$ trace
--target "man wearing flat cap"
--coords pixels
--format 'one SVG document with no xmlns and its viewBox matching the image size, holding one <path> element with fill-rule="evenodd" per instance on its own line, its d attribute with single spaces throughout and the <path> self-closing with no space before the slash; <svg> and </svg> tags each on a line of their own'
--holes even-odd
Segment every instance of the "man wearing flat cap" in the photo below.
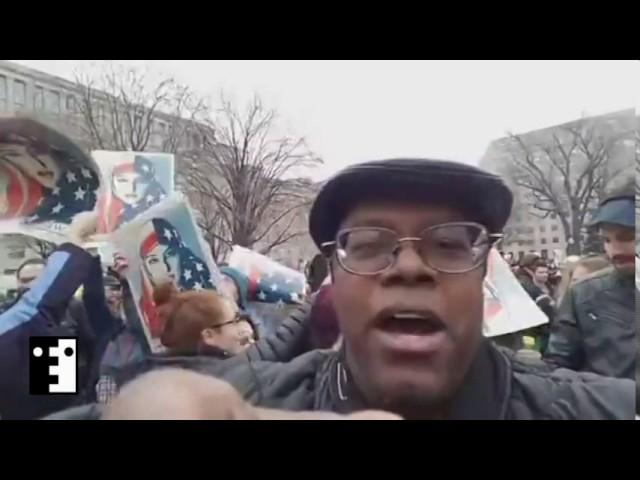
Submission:
<svg viewBox="0 0 640 480">
<path fill-rule="evenodd" d="M 285 363 L 262 362 L 236 356 L 219 364 L 216 371 L 201 372 L 227 381 L 252 405 L 287 411 L 308 411 L 347 414 L 369 410 L 386 411 L 406 419 L 630 419 L 634 418 L 635 394 L 633 381 L 563 370 L 551 373 L 520 364 L 510 351 L 500 349 L 483 336 L 483 284 L 489 251 L 500 235 L 512 207 L 512 194 L 500 178 L 471 166 L 452 162 L 420 159 L 391 159 L 350 166 L 329 180 L 318 194 L 310 214 L 310 235 L 328 260 L 332 277 L 332 298 L 343 340 L 339 350 L 314 350 Z M 193 385 L 200 381 L 192 377 L 190 387 L 180 393 L 190 406 L 181 407 L 162 395 L 153 395 L 154 410 L 169 418 L 221 418 L 216 414 L 207 414 L 202 404 L 224 404 L 226 396 L 211 391 L 203 397 Z M 106 418 L 153 418 L 144 407 L 147 387 L 135 395 L 134 382 L 150 382 L 149 376 L 133 381 L 129 397 L 119 399 L 117 412 L 106 411 Z M 180 371 L 154 372 L 153 388 L 171 392 Z M 86 416 L 101 416 L 95 409 Z"/>
<path fill-rule="evenodd" d="M 608 268 L 594 273 L 572 286 L 563 301 L 556 319 L 552 326 L 548 349 L 544 359 L 553 366 L 567 368 L 578 371 L 586 371 L 612 377 L 634 379 L 637 348 L 636 337 L 635 302 L 636 295 L 635 282 L 635 201 L 634 191 L 628 188 L 607 197 L 600 205 L 591 223 L 593 228 L 597 228 L 603 241 L 606 254 L 612 265 Z"/>
</svg>

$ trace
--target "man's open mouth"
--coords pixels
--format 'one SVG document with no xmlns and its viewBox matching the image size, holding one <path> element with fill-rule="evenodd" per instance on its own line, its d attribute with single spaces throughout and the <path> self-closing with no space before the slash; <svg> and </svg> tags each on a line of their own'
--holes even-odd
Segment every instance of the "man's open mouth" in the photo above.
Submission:
<svg viewBox="0 0 640 480">
<path fill-rule="evenodd" d="M 383 345 L 387 348 L 401 352 L 422 354 L 431 352 L 439 349 L 446 338 L 446 325 L 434 312 L 422 309 L 400 308 L 383 309 L 376 318 L 376 330 Z"/>
<path fill-rule="evenodd" d="M 378 327 L 392 333 L 399 333 L 421 335 L 426 335 L 434 333 L 445 328 L 443 323 L 435 316 L 429 312 L 407 311 L 401 311 L 383 316 Z"/>
</svg>

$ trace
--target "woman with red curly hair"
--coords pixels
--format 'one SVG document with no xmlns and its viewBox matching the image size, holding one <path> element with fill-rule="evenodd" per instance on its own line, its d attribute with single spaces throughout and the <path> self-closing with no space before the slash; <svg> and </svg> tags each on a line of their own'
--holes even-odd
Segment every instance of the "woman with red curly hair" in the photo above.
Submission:
<svg viewBox="0 0 640 480">
<path fill-rule="evenodd" d="M 172 283 L 166 283 L 155 289 L 154 296 L 158 318 L 163 328 L 160 342 L 168 349 L 170 354 L 179 354 L 186 355 L 193 354 L 229 357 L 246 351 L 257 339 L 256 331 L 250 318 L 240 313 L 232 301 L 210 290 L 204 291 L 191 291 L 179 292 Z"/>
</svg>

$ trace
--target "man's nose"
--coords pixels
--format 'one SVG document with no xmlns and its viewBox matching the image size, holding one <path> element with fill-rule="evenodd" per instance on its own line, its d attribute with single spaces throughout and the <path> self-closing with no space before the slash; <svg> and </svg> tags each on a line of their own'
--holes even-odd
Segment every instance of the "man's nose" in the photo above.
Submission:
<svg viewBox="0 0 640 480">
<path fill-rule="evenodd" d="M 612 256 L 618 255 L 625 254 L 626 250 L 625 248 L 625 244 L 621 242 L 616 239 L 612 239 L 609 243 L 609 250 Z"/>
<path fill-rule="evenodd" d="M 423 281 L 432 281 L 437 274 L 437 271 L 427 264 L 422 255 L 417 249 L 413 242 L 405 242 L 400 245 L 397 250 L 394 265 L 389 269 L 388 273 L 392 276 L 394 276 L 410 282 Z"/>
</svg>

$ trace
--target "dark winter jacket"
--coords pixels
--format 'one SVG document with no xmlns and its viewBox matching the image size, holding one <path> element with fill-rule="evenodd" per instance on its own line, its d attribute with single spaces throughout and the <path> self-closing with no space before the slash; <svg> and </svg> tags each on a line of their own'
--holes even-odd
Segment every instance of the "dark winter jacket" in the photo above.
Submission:
<svg viewBox="0 0 640 480">
<path fill-rule="evenodd" d="M 340 331 L 337 316 L 332 301 L 332 285 L 321 286 L 314 298 L 309 321 L 310 323 L 310 342 L 313 349 L 327 349 L 333 347 L 340 335 Z"/>
<path fill-rule="evenodd" d="M 450 419 L 558 419 L 633 419 L 635 407 L 635 387 L 632 381 L 564 370 L 549 372 L 522 364 L 507 351 L 500 349 L 485 341 L 462 387 L 452 404 Z M 195 370 L 228 380 L 251 404 L 294 411 L 313 410 L 347 413 L 366 408 L 345 367 L 342 352 L 315 350 L 285 363 L 236 361 L 211 363 L 207 368 L 200 364 Z M 100 418 L 100 408 L 90 405 L 83 408 L 61 412 L 49 418 L 55 419 L 85 419 Z"/>
<path fill-rule="evenodd" d="M 595 273 L 576 283 L 565 296 L 555 321 L 552 325 L 548 350 L 544 359 L 553 366 L 591 372 L 612 377 L 634 379 L 637 350 L 635 313 L 635 287 L 633 277 L 624 276 L 617 272 L 613 266 Z"/>
<path fill-rule="evenodd" d="M 78 399 L 73 395 L 55 395 L 33 396 L 29 395 L 29 337 L 34 336 L 55 336 L 72 335 L 77 333 L 62 325 L 71 300 L 75 292 L 86 280 L 95 259 L 74 245 L 66 244 L 61 247 L 49 257 L 46 268 L 41 276 L 27 292 L 10 308 L 0 315 L 0 419 L 21 419 L 36 418 L 69 405 Z"/>
</svg>

